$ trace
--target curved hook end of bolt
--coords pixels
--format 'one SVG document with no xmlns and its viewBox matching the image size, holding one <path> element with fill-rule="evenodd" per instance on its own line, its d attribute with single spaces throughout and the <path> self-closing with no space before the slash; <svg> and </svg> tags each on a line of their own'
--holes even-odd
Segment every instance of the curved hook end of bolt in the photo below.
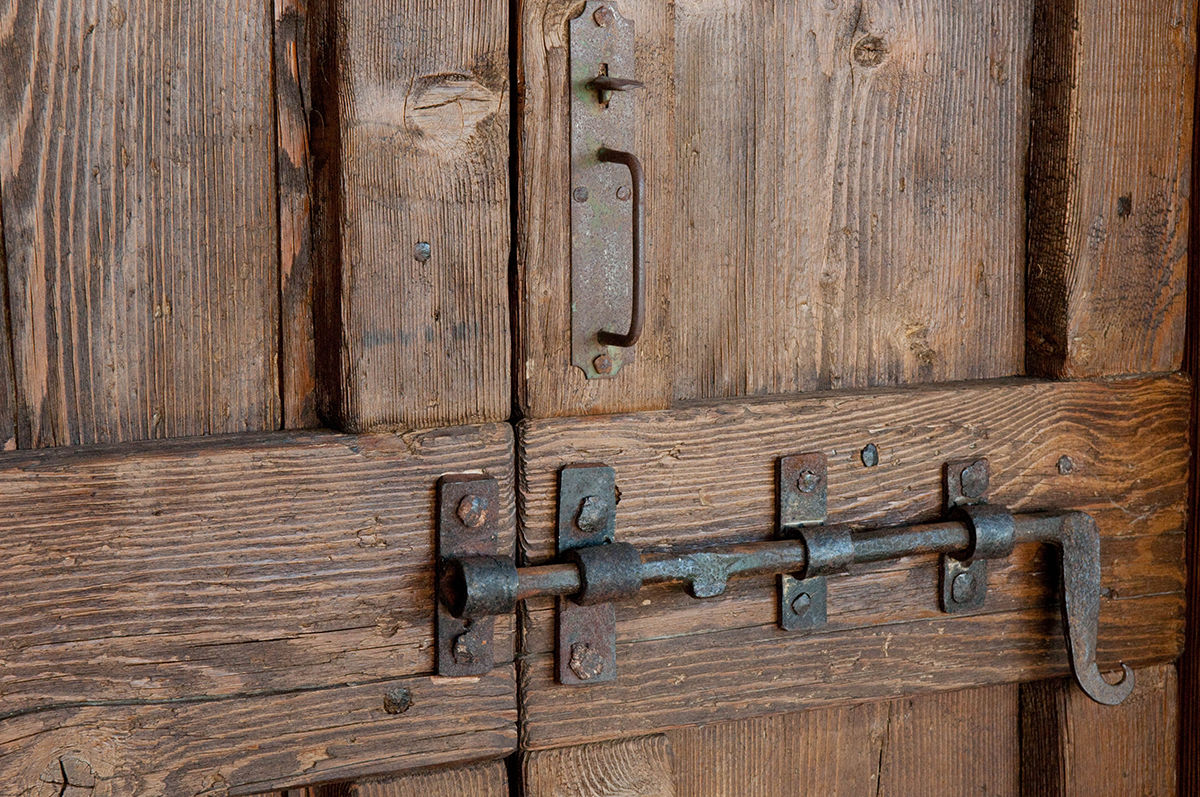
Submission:
<svg viewBox="0 0 1200 797">
<path fill-rule="evenodd" d="M 1133 670 L 1127 665 L 1122 662 L 1122 678 L 1114 684 L 1103 678 L 1095 664 L 1086 675 L 1082 673 L 1078 674 L 1077 680 L 1085 693 L 1095 701 L 1104 705 L 1117 705 L 1123 702 L 1132 692 L 1135 686 L 1135 676 Z"/>
</svg>

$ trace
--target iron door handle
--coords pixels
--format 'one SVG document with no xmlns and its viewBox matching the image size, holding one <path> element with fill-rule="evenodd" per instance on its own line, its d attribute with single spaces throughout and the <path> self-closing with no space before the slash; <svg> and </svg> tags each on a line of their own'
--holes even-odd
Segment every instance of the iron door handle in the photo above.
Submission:
<svg viewBox="0 0 1200 797">
<path fill-rule="evenodd" d="M 645 212 L 644 203 L 645 180 L 643 167 L 639 158 L 631 152 L 601 148 L 596 155 L 600 162 L 624 165 L 629 169 L 632 185 L 632 284 L 630 321 L 628 331 L 623 334 L 602 330 L 597 334 L 600 344 L 628 348 L 635 346 L 641 335 L 644 325 L 644 241 L 643 236 Z"/>
</svg>

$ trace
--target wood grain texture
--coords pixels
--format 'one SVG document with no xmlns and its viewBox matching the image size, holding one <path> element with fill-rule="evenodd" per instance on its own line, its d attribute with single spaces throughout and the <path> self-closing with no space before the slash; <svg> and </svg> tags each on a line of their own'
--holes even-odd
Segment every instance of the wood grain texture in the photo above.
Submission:
<svg viewBox="0 0 1200 797">
<path fill-rule="evenodd" d="M 1195 3 L 1178 0 L 1039 0 L 1035 11 L 1032 128 L 1028 215 L 1027 361 L 1030 374 L 1065 377 L 1174 371 L 1180 368 L 1186 316 L 1187 251 L 1196 33 Z"/>
<path fill-rule="evenodd" d="M 1104 535 L 1100 660 L 1108 668 L 1121 658 L 1140 665 L 1172 660 L 1181 648 L 1183 624 L 1182 532 L 1185 524 L 1190 385 L 1179 377 L 1085 383 L 1008 382 L 828 396 L 796 401 L 744 402 L 608 418 L 525 421 L 520 429 L 521 548 L 528 562 L 552 557 L 557 469 L 568 462 L 602 461 L 616 468 L 620 496 L 618 538 L 648 550 L 686 550 L 774 536 L 776 457 L 818 449 L 829 456 L 830 520 L 879 527 L 937 517 L 941 510 L 941 463 L 952 459 L 987 455 L 993 464 L 992 499 L 1017 511 L 1069 507 L 1093 513 Z M 670 588 L 652 588 L 617 606 L 619 680 L 600 689 L 572 689 L 553 684 L 553 608 L 551 602 L 526 602 L 521 664 L 523 741 L 529 749 L 655 731 L 668 727 L 852 701 L 1048 677 L 1066 672 L 1054 560 L 1038 546 L 1020 546 L 1008 560 L 991 567 L 987 608 L 979 615 L 949 617 L 938 610 L 936 557 L 912 557 L 829 580 L 830 623 L 819 633 L 800 635 L 777 630 L 773 579 L 750 578 L 735 582 L 723 597 L 701 602 Z M 858 452 L 870 441 L 881 451 L 878 467 L 863 468 Z M 1073 462 L 1069 473 L 1059 472 L 1063 455 Z"/>
<path fill-rule="evenodd" d="M 312 428 L 320 425 L 317 409 L 317 383 L 314 305 L 316 280 L 313 247 L 313 179 L 309 128 L 312 103 L 310 30 L 313 26 L 308 0 L 274 0 L 274 73 L 278 193 L 280 293 L 280 384 L 283 426 L 287 428 Z"/>
<path fill-rule="evenodd" d="M 1177 793 L 1178 694 L 1175 668 L 1173 663 L 1138 671 L 1139 682 L 1134 692 L 1123 705 L 1113 708 L 1097 705 L 1064 679 L 1021 685 L 1022 758 L 1021 763 L 1022 794 L 1031 797 L 1123 797 L 1127 795 L 1168 795 Z"/>
<path fill-rule="evenodd" d="M 419 772 L 399 776 L 312 788 L 297 797 L 510 797 L 509 785 L 505 764 L 501 760 L 482 764 Z"/>
<path fill-rule="evenodd" d="M 13 352 L 10 321 L 7 270 L 3 218 L 3 203 L 0 201 L 0 449 L 7 451 L 17 447 L 16 426 L 16 388 L 13 370 Z"/>
<path fill-rule="evenodd" d="M 919 795 L 954 797 L 967 794 L 1016 795 L 1019 751 L 1017 685 L 1000 686 L 761 717 L 668 731 L 675 754 L 676 794 L 680 797 L 774 797 L 781 794 L 818 797 L 860 797 L 864 795 Z"/>
<path fill-rule="evenodd" d="M 580 746 L 537 751 L 522 756 L 522 797 L 676 797 L 672 761 L 671 744 L 665 735 L 655 735 Z"/>
<path fill-rule="evenodd" d="M 826 388 L 994 377 L 1023 372 L 1024 162 L 1027 145 L 1030 0 L 954 8 L 938 2 L 801 3 L 623 2 L 620 8 L 638 25 L 638 78 L 648 83 L 639 106 L 638 148 L 648 170 L 649 319 L 636 364 L 612 380 L 587 380 L 570 365 L 570 296 L 565 21 L 578 5 L 558 0 L 522 3 L 520 63 L 525 90 L 520 148 L 522 175 L 518 264 L 521 300 L 518 362 L 523 406 L 530 417 L 640 410 L 688 399 L 773 394 Z"/>
<path fill-rule="evenodd" d="M 110 3 L 93 0 L 19 0 L 0 19 L 0 172 L 15 357 L 19 442 L 22 448 L 276 428 L 278 424 L 278 266 L 270 56 L 270 7 L 245 0 L 176 5 L 140 0 Z"/>
<path fill-rule="evenodd" d="M 456 0 L 434 3 L 423 0 L 322 0 L 324 43 L 317 63 L 322 75 L 313 104 L 324 116 L 313 146 L 321 146 L 317 176 L 332 193 L 321 201 L 322 224 L 318 253 L 337 284 L 318 291 L 319 310 L 333 327 L 317 355 L 324 413 L 330 421 L 349 432 L 377 428 L 418 428 L 507 419 L 510 413 L 508 268 L 510 249 L 508 174 L 508 6 L 504 0 Z M 418 243 L 429 244 L 429 259 L 417 255 Z"/>
<path fill-rule="evenodd" d="M 501 551 L 513 545 L 512 432 L 505 424 L 389 436 L 284 435 L 244 436 L 130 446 L 14 453 L 0 459 L 0 512 L 10 523 L 0 551 L 8 608 L 0 622 L 0 688 L 5 698 L 0 723 L 0 782 L 30 787 L 47 761 L 69 749 L 86 756 L 111 794 L 177 793 L 213 787 L 287 786 L 506 753 L 515 743 L 516 710 L 511 617 L 497 620 L 496 670 L 481 679 L 435 678 L 432 613 L 436 481 L 444 474 L 479 468 L 501 481 Z M 397 685 L 410 689 L 412 708 L 398 714 L 385 711 L 385 695 Z"/>
</svg>

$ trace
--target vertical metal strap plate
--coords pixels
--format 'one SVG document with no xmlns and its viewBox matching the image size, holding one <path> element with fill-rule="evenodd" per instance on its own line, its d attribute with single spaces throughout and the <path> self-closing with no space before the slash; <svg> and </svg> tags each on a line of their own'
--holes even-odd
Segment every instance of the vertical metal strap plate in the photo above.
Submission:
<svg viewBox="0 0 1200 797">
<path fill-rule="evenodd" d="M 599 162 L 597 155 L 601 148 L 633 151 L 634 93 L 615 91 L 605 104 L 589 82 L 602 75 L 634 79 L 634 22 L 621 16 L 614 2 L 588 0 L 581 14 L 569 23 L 570 55 L 571 176 L 570 196 L 565 198 L 571 209 L 571 272 L 572 362 L 590 378 L 610 378 L 632 361 L 634 350 L 600 344 L 597 334 L 602 330 L 619 332 L 628 328 L 632 294 L 632 208 L 629 172 L 623 165 Z"/>
<path fill-rule="evenodd" d="M 949 613 L 961 613 L 981 609 L 985 603 L 987 588 L 987 559 L 977 558 L 966 561 L 944 554 L 940 558 L 940 605 L 943 611 Z M 986 503 L 990 481 L 990 465 L 986 458 L 979 459 L 950 462 L 945 465 L 946 506 L 949 511 L 960 506 Z"/>
<path fill-rule="evenodd" d="M 498 519 L 500 508 L 499 488 L 495 479 L 479 474 L 446 475 L 438 483 L 438 517 L 437 536 L 438 576 L 440 580 L 443 561 L 460 557 L 499 554 Z M 493 667 L 494 617 L 471 620 L 454 617 L 439 598 L 436 615 L 437 670 L 439 675 L 457 677 L 487 674 Z"/>
<path fill-rule="evenodd" d="M 799 537 L 798 529 L 823 524 L 827 517 L 827 458 L 823 452 L 811 452 L 780 458 L 778 471 L 779 521 L 780 536 L 787 538 Z M 827 620 L 827 586 L 825 577 L 819 576 L 803 579 L 787 574 L 779 576 L 780 626 L 786 630 L 810 630 L 824 626 Z"/>
<path fill-rule="evenodd" d="M 611 603 L 582 606 L 569 597 L 559 597 L 558 602 L 557 645 L 557 673 L 559 682 L 568 685 L 584 685 L 614 680 L 616 676 L 616 646 L 615 611 Z M 616 497 L 615 472 L 608 466 L 594 464 L 567 465 L 560 470 L 557 527 L 557 551 L 560 557 L 568 550 L 610 543 L 614 540 Z"/>
</svg>

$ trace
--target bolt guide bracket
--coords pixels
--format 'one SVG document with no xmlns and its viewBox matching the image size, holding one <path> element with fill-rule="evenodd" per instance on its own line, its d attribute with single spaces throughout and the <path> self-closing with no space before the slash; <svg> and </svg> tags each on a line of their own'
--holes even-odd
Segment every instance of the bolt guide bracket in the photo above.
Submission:
<svg viewBox="0 0 1200 797">
<path fill-rule="evenodd" d="M 559 470 L 556 562 L 519 568 L 510 559 L 496 556 L 497 483 L 482 476 L 446 476 L 439 485 L 439 525 L 438 672 L 450 676 L 483 674 L 492 666 L 491 638 L 493 617 L 515 611 L 518 602 L 537 595 L 558 597 L 557 676 L 562 685 L 589 685 L 617 679 L 615 603 L 636 596 L 644 584 L 677 583 L 698 599 L 720 596 L 733 576 L 778 575 L 779 625 L 789 632 L 811 632 L 827 624 L 827 577 L 848 577 L 852 565 L 883 562 L 917 554 L 940 554 L 939 604 L 945 613 L 980 611 L 987 597 L 987 560 L 1009 557 L 1016 543 L 1047 543 L 1060 549 L 1062 610 L 1069 660 L 1077 684 L 1094 701 L 1112 706 L 1123 701 L 1135 686 L 1132 671 L 1124 664 L 1122 679 L 1112 684 L 1101 676 L 1096 659 L 1101 586 L 1100 539 L 1094 519 L 1082 512 L 1069 510 L 1015 514 L 987 500 L 991 469 L 986 458 L 945 464 L 946 518 L 936 522 L 865 530 L 825 522 L 828 481 L 825 454 L 816 452 L 783 457 L 778 461 L 778 526 L 775 539 L 683 553 L 644 553 L 617 539 L 615 471 L 604 464 L 572 464 Z"/>
</svg>

